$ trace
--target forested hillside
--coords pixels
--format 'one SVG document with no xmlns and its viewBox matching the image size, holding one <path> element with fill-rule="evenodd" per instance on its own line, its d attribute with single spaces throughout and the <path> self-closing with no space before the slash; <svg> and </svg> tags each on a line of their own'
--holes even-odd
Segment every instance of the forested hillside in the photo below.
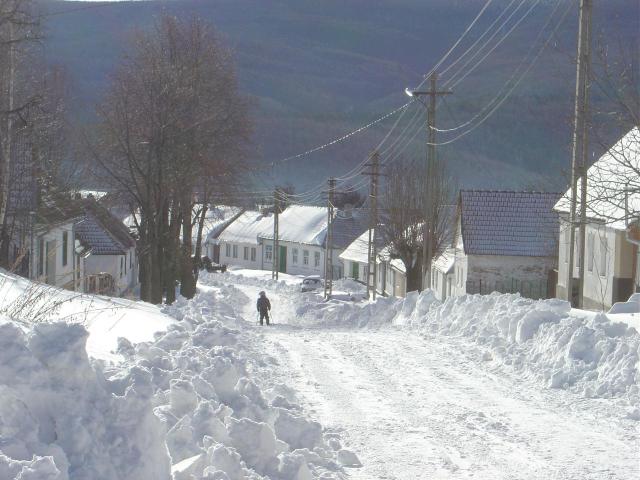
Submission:
<svg viewBox="0 0 640 480">
<path fill-rule="evenodd" d="M 403 88 L 414 86 L 460 36 L 485 2 L 446 0 L 323 0 L 200 0 L 121 2 L 104 6 L 100 3 L 45 1 L 48 13 L 47 59 L 66 66 L 73 81 L 74 114 L 85 123 L 91 124 L 95 104 L 100 100 L 112 68 L 124 49 L 130 31 L 135 28 L 148 28 L 162 9 L 201 16 L 213 22 L 236 54 L 241 85 L 252 96 L 256 130 L 253 144 L 255 161 L 266 163 L 313 148 L 375 119 L 407 101 Z M 575 69 L 573 65 L 578 10 L 577 3 L 530 73 L 495 114 L 470 135 L 440 149 L 440 155 L 450 163 L 462 186 L 527 186 L 557 190 L 563 183 L 562 172 L 568 166 Z M 542 0 L 484 63 L 455 88 L 455 92 L 439 109 L 439 123 L 444 129 L 468 121 L 500 91 L 533 43 L 557 2 Z M 300 190 L 332 174 L 340 175 L 368 154 L 390 128 L 396 116 L 339 144 L 267 171 L 258 181 L 261 186 L 273 184 L 273 175 L 290 179 Z M 616 0 L 598 3 L 594 12 L 596 43 L 601 38 L 616 45 L 638 43 L 638 2 Z M 496 18 L 512 1 L 496 0 L 450 58 L 454 61 Z M 418 133 L 402 155 L 422 158 L 424 134 Z M 397 127 L 400 132 L 414 114 L 411 110 Z M 512 19 L 512 23 L 535 2 L 527 2 Z M 611 138 L 623 133 L 615 125 L 610 132 Z M 454 137 L 450 134 L 441 134 L 441 141 Z M 563 2 L 557 12 L 563 11 L 570 2 Z"/>
</svg>

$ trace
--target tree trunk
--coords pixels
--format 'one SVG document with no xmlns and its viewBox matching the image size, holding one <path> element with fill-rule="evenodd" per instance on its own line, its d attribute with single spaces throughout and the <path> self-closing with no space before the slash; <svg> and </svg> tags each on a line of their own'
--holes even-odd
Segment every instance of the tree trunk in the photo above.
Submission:
<svg viewBox="0 0 640 480">
<path fill-rule="evenodd" d="M 408 267 L 405 264 L 406 274 L 406 289 L 407 293 L 413 291 L 420 291 L 422 287 L 422 278 L 421 280 L 422 272 L 422 268 L 420 263 L 416 262 L 414 266 Z"/>
<path fill-rule="evenodd" d="M 203 206 L 198 221 L 198 227 L 196 241 L 196 246 L 194 256 L 195 260 L 193 269 L 196 282 L 197 282 L 199 270 L 198 266 L 201 264 L 202 250 L 202 235 L 207 212 L 208 212 L 208 204 L 203 202 Z"/>
<path fill-rule="evenodd" d="M 182 296 L 189 299 L 194 298 L 196 291 L 196 280 L 194 274 L 193 267 L 194 263 L 191 257 L 192 249 L 192 224 L 191 203 L 185 200 L 181 202 L 182 214 L 182 226 L 183 238 L 181 248 L 180 270 L 181 284 L 180 292 Z"/>
</svg>

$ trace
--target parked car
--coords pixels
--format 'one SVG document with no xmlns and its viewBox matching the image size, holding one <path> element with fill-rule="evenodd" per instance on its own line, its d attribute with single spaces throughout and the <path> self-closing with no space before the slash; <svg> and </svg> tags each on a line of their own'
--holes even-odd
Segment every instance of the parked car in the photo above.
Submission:
<svg viewBox="0 0 640 480">
<path fill-rule="evenodd" d="M 204 269 L 208 272 L 220 272 L 224 273 L 227 269 L 227 265 L 220 265 L 214 262 L 208 257 L 201 257 L 201 260 L 197 267 L 200 269 Z"/>
<path fill-rule="evenodd" d="M 316 291 L 323 287 L 324 285 L 323 281 L 320 277 L 316 276 L 310 276 L 303 279 L 301 286 L 301 292 L 309 292 Z"/>
</svg>

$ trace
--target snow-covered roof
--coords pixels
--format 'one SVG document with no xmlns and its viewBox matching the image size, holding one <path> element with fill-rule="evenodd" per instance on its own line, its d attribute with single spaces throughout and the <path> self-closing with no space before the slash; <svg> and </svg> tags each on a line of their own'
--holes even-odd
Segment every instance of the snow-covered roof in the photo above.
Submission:
<svg viewBox="0 0 640 480">
<path fill-rule="evenodd" d="M 368 218 L 368 210 L 362 209 L 353 209 L 349 211 L 338 211 L 333 220 L 333 236 L 332 247 L 335 249 L 344 250 L 368 228 L 369 219 Z"/>
<path fill-rule="evenodd" d="M 490 255 L 531 256 L 545 257 L 557 255 L 557 244 L 559 232 L 558 214 L 552 210 L 560 194 L 555 193 L 472 190 L 461 190 L 460 195 L 460 208 L 461 230 L 465 254 Z"/>
<path fill-rule="evenodd" d="M 340 259 L 367 264 L 368 262 L 368 252 L 369 230 L 367 230 L 353 241 L 339 256 Z"/>
<path fill-rule="evenodd" d="M 247 211 L 242 214 L 225 228 L 218 238 L 219 242 L 234 243 L 244 243 L 257 244 L 259 236 L 265 232 L 273 231 L 273 214 L 264 215 L 260 212 L 252 210 Z"/>
<path fill-rule="evenodd" d="M 220 206 L 211 208 L 207 211 L 203 227 L 202 237 L 203 241 L 217 238 L 222 231 L 230 224 L 237 215 L 239 215 L 242 209 L 238 207 L 224 206 Z M 195 242 L 199 225 L 196 223 L 193 227 L 193 231 L 192 236 Z"/>
<path fill-rule="evenodd" d="M 279 215 L 279 240 L 310 245 L 322 246 L 326 237 L 327 225 L 327 208 L 310 206 L 292 205 Z M 271 223 L 271 228 L 264 229 L 260 234 L 260 238 L 269 239 L 273 239 L 273 223 Z"/>
<path fill-rule="evenodd" d="M 640 212 L 640 131 L 639 127 L 634 127 L 613 146 L 588 169 L 587 176 L 587 217 L 601 220 L 613 228 L 621 230 L 625 228 L 628 221 Z M 563 213 L 569 213 L 572 191 L 570 187 L 565 194 L 555 205 L 554 210 Z M 578 192 L 580 192 L 581 180 L 578 180 Z"/>
<path fill-rule="evenodd" d="M 445 274 L 450 273 L 454 265 L 455 257 L 455 251 L 452 249 L 446 249 L 438 256 L 434 259 L 433 263 L 433 267 Z"/>
</svg>

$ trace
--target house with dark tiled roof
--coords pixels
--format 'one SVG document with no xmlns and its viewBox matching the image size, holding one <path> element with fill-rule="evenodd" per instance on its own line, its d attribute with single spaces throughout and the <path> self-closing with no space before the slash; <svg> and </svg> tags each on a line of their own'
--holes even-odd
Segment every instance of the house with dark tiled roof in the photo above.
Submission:
<svg viewBox="0 0 640 480">
<path fill-rule="evenodd" d="M 113 295 L 120 295 L 136 287 L 138 280 L 138 273 L 135 242 L 125 225 L 92 197 L 82 198 L 65 193 L 51 191 L 42 194 L 34 213 L 25 227 L 28 232 L 24 235 L 28 240 L 26 260 L 27 268 L 21 274 L 34 280 L 75 291 Z"/>
<path fill-rule="evenodd" d="M 83 276 L 80 268 L 78 255 L 84 252 L 76 249 L 75 240 L 75 226 L 84 216 L 84 211 L 81 204 L 65 194 L 50 192 L 42 195 L 39 201 L 32 220 L 33 225 L 27 226 L 29 232 L 28 237 L 32 242 L 31 248 L 32 260 L 29 273 L 30 278 L 47 284 L 72 290 L 81 290 L 81 280 Z"/>
<path fill-rule="evenodd" d="M 136 255 L 136 244 L 127 227 L 108 210 L 98 203 L 93 197 L 77 200 L 82 207 L 84 215 L 75 225 L 75 237 L 84 252 L 79 261 L 79 266 L 83 274 L 83 281 L 82 290 L 86 292 L 107 294 L 119 296 L 135 288 L 138 282 L 138 263 Z"/>
<path fill-rule="evenodd" d="M 559 219 L 553 208 L 560 195 L 556 193 L 503 191 L 462 190 L 459 196 L 457 214 L 451 252 L 453 256 L 453 275 L 448 290 L 454 295 L 473 293 L 487 294 L 493 291 L 519 293 L 524 296 L 534 298 L 546 298 L 554 295 L 555 279 L 553 273 L 557 266 Z"/>
</svg>

